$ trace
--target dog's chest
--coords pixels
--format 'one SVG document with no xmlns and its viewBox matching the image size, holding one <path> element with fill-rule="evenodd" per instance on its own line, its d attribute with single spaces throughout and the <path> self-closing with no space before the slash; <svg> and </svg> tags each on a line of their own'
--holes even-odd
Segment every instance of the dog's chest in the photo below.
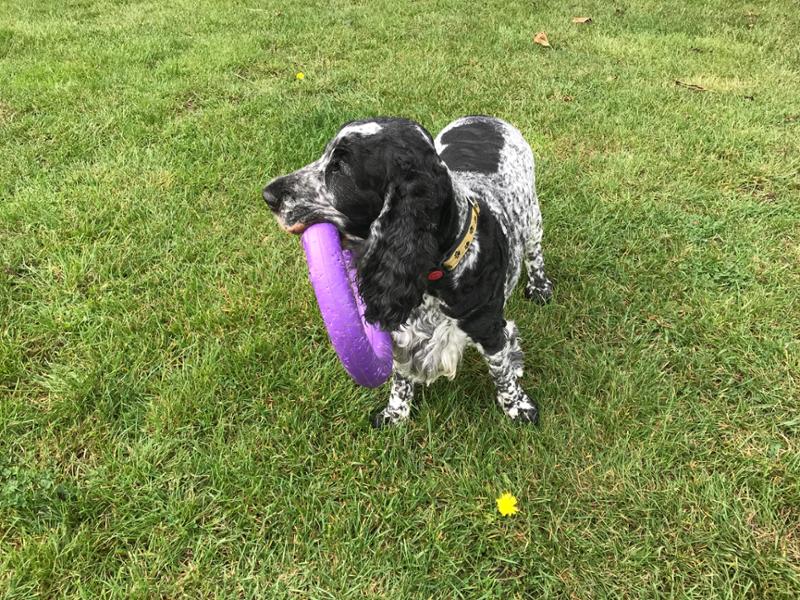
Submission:
<svg viewBox="0 0 800 600">
<path fill-rule="evenodd" d="M 441 309 L 441 300 L 425 294 L 422 304 L 413 311 L 407 323 L 392 334 L 393 340 L 394 366 L 397 371 L 415 382 L 428 384 L 442 376 L 452 379 L 455 375 L 463 352 L 470 339 L 459 327 L 456 320 L 444 314 Z"/>
</svg>

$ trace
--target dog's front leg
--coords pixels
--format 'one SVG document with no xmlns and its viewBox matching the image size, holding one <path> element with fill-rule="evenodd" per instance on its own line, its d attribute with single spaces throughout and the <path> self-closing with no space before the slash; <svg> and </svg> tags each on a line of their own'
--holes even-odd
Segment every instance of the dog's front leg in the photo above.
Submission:
<svg viewBox="0 0 800 600">
<path fill-rule="evenodd" d="M 385 426 L 397 424 L 408 419 L 414 391 L 414 385 L 412 381 L 404 377 L 395 371 L 393 375 L 389 400 L 388 404 L 373 417 L 372 423 L 375 428 L 381 428 Z"/>
<path fill-rule="evenodd" d="M 514 420 L 536 424 L 538 420 L 538 406 L 525 392 L 518 381 L 523 373 L 523 354 L 519 342 L 517 328 L 513 322 L 504 322 L 501 317 L 490 324 L 485 320 L 480 323 L 466 323 L 461 326 L 477 345 L 487 364 L 496 389 L 496 400 L 507 416 Z"/>
</svg>

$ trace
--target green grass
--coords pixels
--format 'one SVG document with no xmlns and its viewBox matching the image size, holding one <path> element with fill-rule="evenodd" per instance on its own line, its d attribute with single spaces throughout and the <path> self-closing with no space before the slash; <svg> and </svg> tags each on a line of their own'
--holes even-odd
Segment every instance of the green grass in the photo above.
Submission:
<svg viewBox="0 0 800 600">
<path fill-rule="evenodd" d="M 796 598 L 800 593 L 800 18 L 795 2 L 476 2 L 431 1 L 41 2 L 1 0 L 0 5 L 0 597 L 7 598 L 525 598 L 559 597 Z M 535 148 L 545 227 L 545 257 L 557 290 L 553 303 L 541 309 L 514 295 L 507 312 L 519 324 L 527 354 L 524 385 L 540 402 L 543 424 L 534 430 L 513 425 L 493 405 L 493 389 L 479 356 L 469 353 L 457 379 L 420 390 L 414 421 L 397 430 L 373 432 L 367 422 L 388 392 L 355 387 L 339 366 L 319 317 L 297 239 L 282 234 L 259 198 L 263 183 L 314 158 L 339 125 L 350 118 L 392 113 L 419 120 L 434 132 L 458 115 L 497 114 L 519 126 Z M 503 520 L 493 499 L 507 489 L 518 497 L 522 513 Z M 539 30 L 549 32 L 551 50 L 531 43 Z M 583 14 L 595 18 L 587 27 L 570 23 Z"/>
</svg>

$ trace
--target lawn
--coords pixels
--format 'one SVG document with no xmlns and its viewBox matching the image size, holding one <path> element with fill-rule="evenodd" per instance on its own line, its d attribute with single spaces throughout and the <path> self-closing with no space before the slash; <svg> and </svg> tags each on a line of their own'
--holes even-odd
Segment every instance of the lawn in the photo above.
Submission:
<svg viewBox="0 0 800 600">
<path fill-rule="evenodd" d="M 794 1 L 616 2 L 182 0 L 174 2 L 0 0 L 0 598 L 59 598 L 797 598 L 800 592 L 800 31 L 800 14 Z M 557 293 L 547 307 L 531 305 L 517 291 L 508 308 L 527 349 L 524 385 L 541 406 L 540 427 L 515 426 L 494 405 L 491 381 L 477 352 L 467 354 L 458 377 L 420 390 L 414 420 L 396 430 L 372 431 L 368 418 L 385 400 L 389 389 L 360 389 L 348 379 L 327 341 L 297 239 L 281 233 L 259 195 L 266 180 L 313 160 L 342 122 L 363 116 L 400 115 L 418 120 L 434 133 L 458 115 L 496 114 L 519 126 L 534 147 L 545 228 L 545 256 Z M 518 497 L 520 513 L 502 518 L 494 499 L 506 490 Z M 532 43 L 538 31 L 548 32 L 550 49 Z"/>
</svg>

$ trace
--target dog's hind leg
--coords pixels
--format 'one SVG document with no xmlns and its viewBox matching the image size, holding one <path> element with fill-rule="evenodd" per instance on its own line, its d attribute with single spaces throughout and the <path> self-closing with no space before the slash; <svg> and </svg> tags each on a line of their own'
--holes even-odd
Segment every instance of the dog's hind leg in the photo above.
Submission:
<svg viewBox="0 0 800 600">
<path fill-rule="evenodd" d="M 524 254 L 524 261 L 528 275 L 528 280 L 524 289 L 525 297 L 542 305 L 551 299 L 553 292 L 553 284 L 546 276 L 544 270 L 544 263 L 542 247 L 542 237 L 543 233 L 541 213 L 537 205 L 533 217 L 533 225 L 532 230 L 525 241 Z"/>
<path fill-rule="evenodd" d="M 372 424 L 375 428 L 381 428 L 390 425 L 394 425 L 407 420 L 410 414 L 410 409 L 414 391 L 414 385 L 412 381 L 404 377 L 395 371 L 392 381 L 390 395 L 388 404 L 373 417 Z"/>
</svg>

